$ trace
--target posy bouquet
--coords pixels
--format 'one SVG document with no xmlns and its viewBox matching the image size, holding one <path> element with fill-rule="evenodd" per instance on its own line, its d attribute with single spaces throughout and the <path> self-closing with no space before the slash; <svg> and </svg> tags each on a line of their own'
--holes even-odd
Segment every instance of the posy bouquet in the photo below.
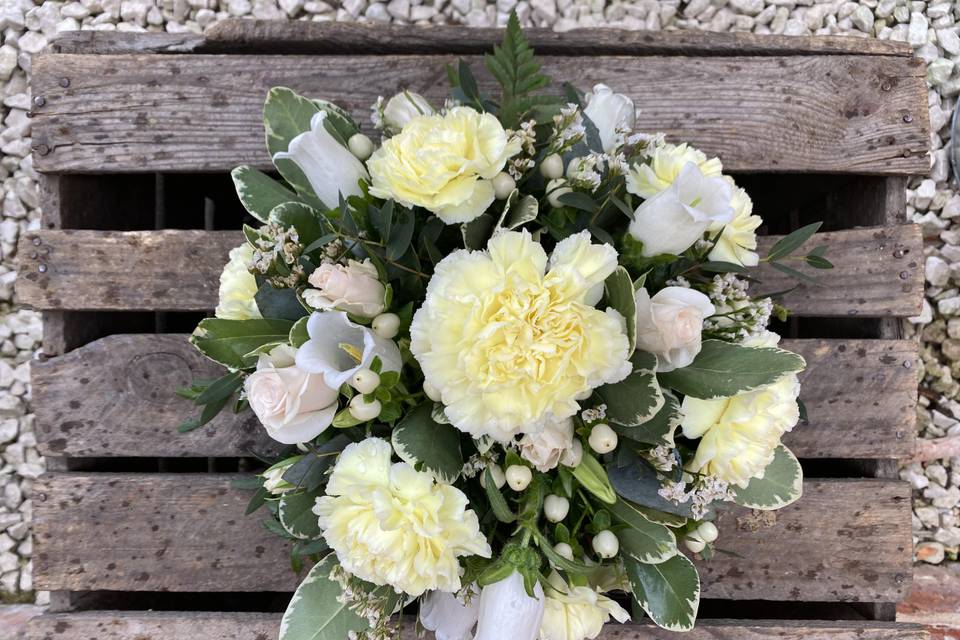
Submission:
<svg viewBox="0 0 960 640">
<path fill-rule="evenodd" d="M 751 199 L 722 172 L 721 162 L 692 147 L 634 131 L 634 103 L 603 84 L 584 96 L 571 86 L 551 90 L 514 17 L 486 67 L 502 88 L 497 99 L 482 92 L 466 63 L 448 69 L 452 95 L 442 106 L 407 91 L 374 105 L 374 123 L 383 135 L 376 145 L 339 106 L 282 88 L 270 90 L 265 105 L 266 140 L 281 181 L 246 166 L 232 173 L 240 199 L 260 227 L 244 226 L 245 244 L 233 250 L 222 276 L 216 317 L 202 321 L 191 338 L 197 349 L 230 370 L 224 377 L 180 391 L 203 409 L 183 430 L 203 425 L 229 404 L 254 411 L 270 437 L 291 447 L 256 479 L 252 508 L 269 508 L 268 528 L 291 541 L 293 564 L 313 563 L 283 618 L 281 639 L 389 638 L 401 609 L 418 610 L 418 623 L 442 640 L 577 640 L 596 637 L 607 620 L 627 621 L 626 596 L 659 626 L 674 630 L 693 628 L 701 589 L 692 554 L 709 559 L 718 536 L 714 514 L 731 503 L 758 509 L 778 509 L 801 496 L 801 467 L 780 439 L 798 423 L 800 356 L 779 348 L 767 321 L 786 310 L 747 291 L 749 269 L 763 260 L 798 276 L 785 259 L 829 268 L 821 247 L 804 256 L 791 255 L 815 232 L 816 224 L 792 233 L 759 257 Z"/>
</svg>

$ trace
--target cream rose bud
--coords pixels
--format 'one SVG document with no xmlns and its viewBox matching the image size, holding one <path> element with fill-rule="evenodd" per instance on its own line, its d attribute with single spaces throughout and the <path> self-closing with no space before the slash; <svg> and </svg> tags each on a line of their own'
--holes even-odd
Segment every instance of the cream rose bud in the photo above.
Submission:
<svg viewBox="0 0 960 640">
<path fill-rule="evenodd" d="M 285 444 L 295 444 L 310 441 L 330 426 L 338 406 L 338 390 L 327 385 L 323 376 L 307 373 L 296 366 L 295 361 L 297 350 L 287 345 L 282 345 L 259 357 L 256 371 L 248 376 L 244 386 L 247 399 L 252 409 L 266 429 L 271 438 Z"/>
<path fill-rule="evenodd" d="M 520 455 L 541 472 L 546 472 L 556 467 L 563 453 L 572 446 L 574 427 L 572 418 L 567 418 L 562 420 L 551 422 L 538 432 L 525 434 L 519 442 Z"/>
<path fill-rule="evenodd" d="M 346 266 L 335 263 L 325 263 L 318 266 L 307 280 L 315 289 L 306 289 L 302 294 L 304 301 L 312 308 L 325 310 L 336 309 L 366 318 L 371 318 L 383 312 L 386 289 L 380 280 L 376 267 L 368 260 L 361 262 L 350 260 Z"/>
<path fill-rule="evenodd" d="M 422 95 L 409 91 L 402 91 L 388 100 L 383 111 L 384 122 L 385 126 L 393 131 L 399 131 L 416 117 L 433 115 L 435 111 L 428 101 Z"/>
<path fill-rule="evenodd" d="M 711 225 L 728 223 L 733 219 L 734 211 L 731 205 L 732 189 L 723 178 L 706 176 L 696 164 L 688 162 L 670 186 L 642 203 L 634 212 L 634 218 L 628 229 L 631 236 L 642 243 L 642 256 L 649 257 L 666 254 L 679 255 L 703 238 L 704 233 Z"/>
<path fill-rule="evenodd" d="M 635 124 L 636 110 L 632 99 L 622 94 L 615 93 L 607 86 L 603 84 L 598 84 L 593 87 L 593 92 L 586 95 L 587 105 L 584 110 L 584 114 L 591 120 L 598 129 L 603 149 L 608 153 L 612 153 L 623 141 L 624 133 L 633 129 Z"/>
<path fill-rule="evenodd" d="M 635 292 L 637 315 L 637 348 L 655 354 L 658 359 L 657 372 L 667 372 L 690 365 L 701 349 L 701 338 L 704 319 L 714 314 L 715 309 L 709 298 L 701 292 L 688 288 L 672 286 L 660 290 L 652 298 L 644 287 Z"/>
<path fill-rule="evenodd" d="M 251 274 L 249 270 L 253 257 L 253 247 L 246 243 L 231 250 L 229 254 L 229 260 L 220 277 L 219 295 L 218 304 L 215 311 L 215 316 L 222 319 L 241 320 L 261 318 L 261 314 L 255 300 L 258 289 L 255 277 Z"/>
</svg>

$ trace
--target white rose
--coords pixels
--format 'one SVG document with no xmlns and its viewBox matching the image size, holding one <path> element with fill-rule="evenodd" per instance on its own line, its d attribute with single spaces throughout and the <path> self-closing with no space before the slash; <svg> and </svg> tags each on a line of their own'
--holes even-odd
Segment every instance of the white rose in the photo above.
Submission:
<svg viewBox="0 0 960 640">
<path fill-rule="evenodd" d="M 334 263 L 323 263 L 309 276 L 308 281 L 315 289 L 308 289 L 303 292 L 303 299 L 312 308 L 325 310 L 336 309 L 366 318 L 372 318 L 383 312 L 384 306 L 385 287 L 380 280 L 376 267 L 368 260 L 361 262 L 350 260 L 346 266 Z"/>
<path fill-rule="evenodd" d="M 629 614 L 619 604 L 588 586 L 569 586 L 554 570 L 548 578 L 548 585 L 545 591 L 546 596 L 544 614 L 539 633 L 540 640 L 580 640 L 596 638 L 602 630 L 603 626 L 611 616 L 621 623 L 630 619 Z"/>
<path fill-rule="evenodd" d="M 705 176 L 693 162 L 685 165 L 673 183 L 667 188 L 642 203 L 634 212 L 634 218 L 629 227 L 630 236 L 643 243 L 642 255 L 649 257 L 664 254 L 679 255 L 702 238 L 705 231 L 714 223 L 726 224 L 733 219 L 734 213 L 731 203 L 731 188 L 722 178 Z"/>
<path fill-rule="evenodd" d="M 658 355 L 658 371 L 665 372 L 688 366 L 701 350 L 701 334 L 704 319 L 714 314 L 715 308 L 707 296 L 693 289 L 671 286 L 663 289 L 651 298 L 644 287 L 635 292 L 637 315 L 637 348 Z"/>
<path fill-rule="evenodd" d="M 303 443 L 313 439 L 331 424 L 338 405 L 338 387 L 330 387 L 325 382 L 323 376 L 311 374 L 295 366 L 297 350 L 288 345 L 282 345 L 259 357 L 256 371 L 247 377 L 244 385 L 247 398 L 252 409 L 266 429 L 271 438 L 285 444 Z"/>
<path fill-rule="evenodd" d="M 388 100 L 383 110 L 383 122 L 386 128 L 392 131 L 398 132 L 413 118 L 423 115 L 433 115 L 435 111 L 428 101 L 422 95 L 408 91 L 401 91 Z"/>
<path fill-rule="evenodd" d="M 273 159 L 275 163 L 280 160 L 291 160 L 299 167 L 306 177 L 316 195 L 327 208 L 337 207 L 341 194 L 344 198 L 354 195 L 363 195 L 359 185 L 360 179 L 369 180 L 369 175 L 362 162 L 332 136 L 323 125 L 329 114 L 324 111 L 320 111 L 312 117 L 310 130 L 298 135 L 291 140 L 287 151 L 275 153 Z"/>
<path fill-rule="evenodd" d="M 574 427 L 571 417 L 566 419 L 550 422 L 539 432 L 525 434 L 519 442 L 520 456 L 532 464 L 541 472 L 547 472 L 556 467 L 564 453 L 572 447 Z"/>
<path fill-rule="evenodd" d="M 708 230 L 713 236 L 722 229 L 722 233 L 708 256 L 710 260 L 733 263 L 749 267 L 757 266 L 760 258 L 756 252 L 757 244 L 756 230 L 763 222 L 760 216 L 752 215 L 753 209 L 753 203 L 746 191 L 734 186 L 731 204 L 735 214 L 731 222 L 725 224 L 717 222 L 713 223 Z"/>
<path fill-rule="evenodd" d="M 236 320 L 256 319 L 262 317 L 255 300 L 255 296 L 258 290 L 255 277 L 250 273 L 249 268 L 253 258 L 253 249 L 248 243 L 244 244 L 231 250 L 229 254 L 229 260 L 220 277 L 218 304 L 214 313 L 217 318 Z"/>
<path fill-rule="evenodd" d="M 632 130 L 635 124 L 636 110 L 633 101 L 628 97 L 622 94 L 616 94 L 607 86 L 603 84 L 598 84 L 593 87 L 593 92 L 586 95 L 587 104 L 583 112 L 595 125 L 599 132 L 603 149 L 607 153 L 612 153 L 623 140 L 623 133 Z"/>
<path fill-rule="evenodd" d="M 297 366 L 310 373 L 323 375 L 325 381 L 331 388 L 338 389 L 358 371 L 370 368 L 375 357 L 379 357 L 382 364 L 382 371 L 401 371 L 402 361 L 400 350 L 394 342 L 378 335 L 368 328 L 351 322 L 344 311 L 327 311 L 312 314 L 307 323 L 307 329 L 310 339 L 300 347 L 296 355 Z"/>
</svg>

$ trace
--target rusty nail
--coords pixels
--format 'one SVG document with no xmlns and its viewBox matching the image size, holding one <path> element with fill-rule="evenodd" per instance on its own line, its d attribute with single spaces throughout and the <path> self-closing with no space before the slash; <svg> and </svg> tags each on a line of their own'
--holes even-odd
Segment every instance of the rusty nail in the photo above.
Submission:
<svg viewBox="0 0 960 640">
<path fill-rule="evenodd" d="M 40 238 L 38 237 L 34 237 L 32 243 L 36 246 L 40 246 L 42 242 Z"/>
<path fill-rule="evenodd" d="M 890 91 L 891 89 L 891 85 L 886 82 L 881 85 L 881 90 L 884 91 Z"/>
<path fill-rule="evenodd" d="M 911 114 L 905 114 L 902 119 L 906 123 L 910 123 L 914 120 Z"/>
<path fill-rule="evenodd" d="M 904 257 L 906 252 L 902 249 L 898 249 L 893 252 L 893 256 L 896 258 L 902 258 Z"/>
<path fill-rule="evenodd" d="M 905 271 L 903 271 L 899 273 L 900 280 L 901 279 L 905 280 L 909 278 L 909 272 Z"/>
<path fill-rule="evenodd" d="M 42 107 L 45 103 L 45 98 L 42 96 L 34 96 L 33 101 L 34 105 L 38 107 Z"/>
<path fill-rule="evenodd" d="M 47 270 L 47 266 L 44 264 L 40 264 L 38 267 L 38 271 L 41 273 L 45 273 Z"/>
<path fill-rule="evenodd" d="M 69 78 L 63 77 L 59 79 L 59 85 L 64 88 L 66 88 L 70 86 L 70 82 Z"/>
<path fill-rule="evenodd" d="M 50 149 L 46 144 L 40 144 L 35 147 L 35 151 L 40 155 L 45 155 L 49 153 Z"/>
</svg>

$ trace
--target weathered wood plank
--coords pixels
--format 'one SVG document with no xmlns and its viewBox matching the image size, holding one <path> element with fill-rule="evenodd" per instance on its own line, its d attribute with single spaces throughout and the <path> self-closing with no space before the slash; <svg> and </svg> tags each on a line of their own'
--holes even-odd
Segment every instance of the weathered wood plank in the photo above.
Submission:
<svg viewBox="0 0 960 640">
<path fill-rule="evenodd" d="M 25 640 L 185 640 L 265 640 L 278 636 L 281 613 L 186 612 L 91 611 L 63 614 L 48 614 L 32 619 Z M 695 629 L 681 636 L 689 640 L 925 640 L 921 625 L 863 621 L 820 622 L 816 621 L 767 621 L 702 619 Z M 656 640 L 682 637 L 678 634 L 664 631 L 648 625 L 617 625 L 611 624 L 598 636 L 599 640 Z M 407 618 L 399 638 L 413 640 L 415 636 L 411 618 Z"/>
<path fill-rule="evenodd" d="M 256 454 L 268 456 L 279 451 L 279 446 L 267 437 L 251 411 L 238 416 L 226 411 L 208 425 L 183 435 L 176 432 L 177 425 L 192 414 L 194 407 L 172 393 L 195 378 L 216 378 L 223 370 L 197 353 L 182 334 L 161 335 L 111 335 L 63 356 L 32 363 L 33 398 L 37 417 L 35 430 L 44 455 L 79 457 L 230 457 Z M 791 340 L 783 345 L 805 356 L 809 366 L 802 376 L 802 398 L 808 410 L 809 424 L 800 425 L 785 437 L 786 444 L 801 458 L 832 458 L 865 459 L 908 457 L 913 453 L 916 394 L 915 371 L 902 365 L 914 357 L 915 347 L 911 341 L 889 341 Z"/>
<path fill-rule="evenodd" d="M 43 310 L 160 310 L 177 311 L 208 310 L 216 307 L 219 277 L 230 249 L 243 241 L 241 232 L 182 230 L 115 232 L 75 230 L 42 230 L 20 236 L 17 293 L 20 304 Z M 781 299 L 796 316 L 817 316 L 908 317 L 920 313 L 923 291 L 922 241 L 918 226 L 902 226 L 860 229 L 817 234 L 809 245 L 828 244 L 828 256 L 835 266 L 832 270 L 799 269 L 819 278 L 823 286 L 802 285 L 764 264 L 756 275 L 762 282 L 758 292 L 780 292 L 796 287 Z M 761 252 L 765 252 L 779 237 L 761 237 Z"/>
<path fill-rule="evenodd" d="M 403 88 L 418 91 L 439 103 L 449 93 L 443 67 L 453 56 L 233 56 L 75 55 L 39 55 L 33 62 L 33 93 L 46 101 L 36 109 L 32 132 L 37 170 L 52 172 L 226 171 L 239 164 L 270 166 L 262 137 L 262 105 L 267 89 L 278 84 L 333 101 L 355 113 L 357 121 L 369 125 L 366 114 L 378 95 L 389 95 Z M 929 123 L 923 62 L 894 56 L 823 55 L 819 56 L 665 57 L 594 56 L 587 65 L 578 57 L 545 57 L 545 70 L 584 89 L 602 81 L 633 97 L 639 110 L 637 125 L 641 130 L 664 131 L 673 139 L 688 141 L 722 158 L 728 171 L 884 174 L 919 174 L 928 170 Z M 481 72 L 480 83 L 490 89 L 491 79 Z M 478 58 L 468 58 L 479 72 L 483 65 Z"/>
<path fill-rule="evenodd" d="M 64 473 L 45 476 L 35 485 L 34 580 L 38 589 L 51 590 L 212 591 L 290 591 L 298 579 L 288 570 L 288 544 L 266 531 L 256 517 L 243 516 L 249 493 L 231 488 L 234 475 Z M 826 601 L 896 601 L 909 590 L 911 565 L 910 492 L 907 483 L 875 480 L 809 480 L 802 500 L 778 512 L 755 513 L 739 508 L 722 512 L 717 521 L 722 534 L 717 547 L 731 553 L 719 553 L 709 562 L 699 562 L 706 598 Z"/>
</svg>

